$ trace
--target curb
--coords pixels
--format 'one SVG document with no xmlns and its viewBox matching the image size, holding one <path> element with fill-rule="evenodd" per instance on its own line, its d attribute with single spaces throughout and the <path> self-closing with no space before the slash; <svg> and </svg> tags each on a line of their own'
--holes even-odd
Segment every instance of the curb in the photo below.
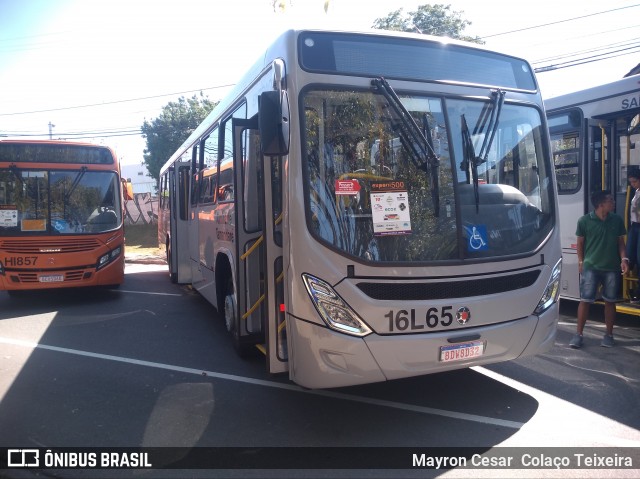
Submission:
<svg viewBox="0 0 640 479">
<path fill-rule="evenodd" d="M 166 261 L 164 259 L 157 256 L 141 255 L 125 255 L 125 264 L 147 264 L 166 265 Z"/>
</svg>

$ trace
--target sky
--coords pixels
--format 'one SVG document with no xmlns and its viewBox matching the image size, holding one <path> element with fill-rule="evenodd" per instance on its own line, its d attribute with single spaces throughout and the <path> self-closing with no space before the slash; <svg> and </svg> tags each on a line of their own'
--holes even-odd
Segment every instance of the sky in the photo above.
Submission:
<svg viewBox="0 0 640 479">
<path fill-rule="evenodd" d="M 114 146 L 124 164 L 140 164 L 146 141 L 137 132 L 145 120 L 154 120 L 169 101 L 201 92 L 211 100 L 219 100 L 255 60 L 271 38 L 284 29 L 297 26 L 321 26 L 354 29 L 369 29 L 374 21 L 401 7 L 407 13 L 428 2 L 423 0 L 330 0 L 327 14 L 324 9 L 325 0 L 285 0 L 285 13 L 273 13 L 272 0 L 0 0 L 0 138 L 27 135 L 32 138 L 74 134 L 82 140 Z M 537 74 L 543 97 L 550 97 L 620 79 L 640 62 L 640 0 L 534 0 L 526 3 L 503 0 L 437 0 L 472 22 L 462 33 L 483 38 L 486 47 L 525 58 L 536 67 L 562 63 L 574 58 L 592 57 L 581 65 L 542 72 Z M 618 56 L 600 61 L 591 61 L 605 53 Z"/>
</svg>

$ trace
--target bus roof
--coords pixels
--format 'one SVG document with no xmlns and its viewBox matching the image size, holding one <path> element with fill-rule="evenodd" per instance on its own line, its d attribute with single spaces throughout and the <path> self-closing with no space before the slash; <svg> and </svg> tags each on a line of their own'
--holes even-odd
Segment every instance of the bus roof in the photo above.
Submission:
<svg viewBox="0 0 640 479">
<path fill-rule="evenodd" d="M 369 36 L 403 38 L 437 43 L 455 45 L 483 52 L 493 53 L 525 62 L 522 58 L 496 50 L 488 49 L 479 44 L 438 36 L 376 29 L 351 31 L 340 29 L 298 28 L 286 30 L 275 36 L 254 64 L 246 71 L 244 75 L 219 103 L 181 146 L 161 168 L 161 174 L 176 161 L 217 122 L 221 113 L 227 111 L 257 79 L 261 73 L 271 66 L 273 60 L 280 57 L 286 49 L 295 44 L 298 35 L 305 32 L 320 32 L 342 34 L 355 34 Z"/>
<path fill-rule="evenodd" d="M 0 162 L 14 163 L 18 162 L 41 163 L 72 164 L 114 165 L 118 163 L 117 156 L 111 147 L 91 143 L 57 140 L 28 140 L 2 139 L 0 143 Z"/>
<path fill-rule="evenodd" d="M 637 110 L 640 106 L 640 74 L 590 88 L 554 97 L 549 98 L 544 101 L 547 112 L 575 107 L 581 107 L 587 117 L 603 116 L 628 110 Z"/>
</svg>

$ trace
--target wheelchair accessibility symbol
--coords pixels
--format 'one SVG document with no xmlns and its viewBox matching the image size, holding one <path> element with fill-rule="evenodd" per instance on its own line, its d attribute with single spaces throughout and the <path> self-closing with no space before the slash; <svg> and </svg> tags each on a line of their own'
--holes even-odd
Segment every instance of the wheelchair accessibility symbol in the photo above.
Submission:
<svg viewBox="0 0 640 479">
<path fill-rule="evenodd" d="M 472 252 L 475 251 L 482 251 L 488 249 L 487 236 L 486 227 L 483 225 L 474 225 L 465 227 L 467 233 L 468 241 L 468 251 Z"/>
</svg>

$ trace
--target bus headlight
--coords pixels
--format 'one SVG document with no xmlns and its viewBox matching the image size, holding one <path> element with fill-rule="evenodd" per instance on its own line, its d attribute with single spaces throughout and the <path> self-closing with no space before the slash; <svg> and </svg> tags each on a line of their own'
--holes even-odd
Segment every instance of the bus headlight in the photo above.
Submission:
<svg viewBox="0 0 640 479">
<path fill-rule="evenodd" d="M 98 261 L 97 268 L 97 269 L 101 269 L 103 267 L 107 264 L 108 264 L 110 257 L 110 253 L 108 253 L 106 254 L 101 256 Z"/>
<path fill-rule="evenodd" d="M 116 259 L 121 254 L 122 250 L 122 246 L 119 246 L 105 254 L 100 257 L 96 265 L 96 269 L 99 270 L 103 268 L 110 263 Z"/>
<path fill-rule="evenodd" d="M 561 258 L 553 268 L 552 274 L 541 298 L 533 314 L 539 315 L 555 303 L 558 299 L 560 288 L 561 265 L 562 261 Z"/>
<path fill-rule="evenodd" d="M 318 312 L 327 325 L 334 330 L 354 336 L 363 337 L 373 332 L 358 316 L 352 309 L 334 290 L 329 284 L 320 279 L 308 274 L 303 274 L 302 276 L 309 295 Z"/>
<path fill-rule="evenodd" d="M 112 250 L 110 256 L 111 256 L 111 260 L 113 260 L 119 256 L 122 250 L 122 248 L 123 247 L 119 246 L 118 247 Z"/>
</svg>

